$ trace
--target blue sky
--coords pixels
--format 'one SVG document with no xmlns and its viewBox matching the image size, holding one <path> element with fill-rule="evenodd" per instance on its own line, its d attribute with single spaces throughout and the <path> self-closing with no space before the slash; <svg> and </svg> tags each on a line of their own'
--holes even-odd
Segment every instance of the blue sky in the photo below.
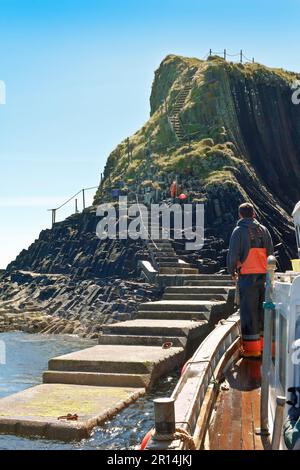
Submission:
<svg viewBox="0 0 300 470">
<path fill-rule="evenodd" d="M 268 65 L 300 71 L 299 34 L 300 0 L 213 0 L 209 2 L 199 0 L 0 0 L 0 79 L 6 82 L 6 105 L 0 105 L 0 213 L 1 219 L 0 242 L 0 267 L 4 267 L 23 248 L 28 246 L 38 235 L 40 230 L 50 226 L 50 214 L 47 209 L 58 205 L 81 188 L 97 185 L 108 154 L 119 142 L 142 126 L 149 116 L 149 99 L 154 70 L 168 53 L 202 57 L 211 49 L 237 52 L 242 48 L 248 56 Z M 60 217 L 73 210 L 71 205 Z"/>
</svg>

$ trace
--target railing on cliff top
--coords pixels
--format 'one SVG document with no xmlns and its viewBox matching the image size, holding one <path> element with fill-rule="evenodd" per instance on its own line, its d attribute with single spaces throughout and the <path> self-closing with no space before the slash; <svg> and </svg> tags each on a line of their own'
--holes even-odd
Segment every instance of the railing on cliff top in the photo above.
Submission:
<svg viewBox="0 0 300 470">
<path fill-rule="evenodd" d="M 250 62 L 254 63 L 255 61 L 254 57 L 251 58 L 253 59 L 248 58 L 244 53 L 243 50 L 241 50 L 237 53 L 233 54 L 228 53 L 227 49 L 225 49 L 222 51 L 218 51 L 216 52 L 211 49 L 210 49 L 208 53 L 203 57 L 203 60 L 208 58 L 210 56 L 219 56 L 225 59 L 226 61 L 229 57 L 233 58 L 237 56 L 240 63 L 246 62 Z"/>
</svg>

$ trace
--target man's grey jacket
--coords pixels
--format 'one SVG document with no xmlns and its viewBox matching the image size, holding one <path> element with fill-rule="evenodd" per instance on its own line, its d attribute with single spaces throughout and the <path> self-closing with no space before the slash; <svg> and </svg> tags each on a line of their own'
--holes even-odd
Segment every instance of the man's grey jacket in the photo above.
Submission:
<svg viewBox="0 0 300 470">
<path fill-rule="evenodd" d="M 233 275 L 236 271 L 237 266 L 238 262 L 243 263 L 246 259 L 248 255 L 249 251 L 251 247 L 251 242 L 250 237 L 249 228 L 257 228 L 259 225 L 262 229 L 263 248 L 264 246 L 267 252 L 267 256 L 273 255 L 274 251 L 272 239 L 270 234 L 267 228 L 258 223 L 256 219 L 250 218 L 243 218 L 238 221 L 236 226 L 231 236 L 227 258 L 227 267 L 229 274 Z"/>
</svg>

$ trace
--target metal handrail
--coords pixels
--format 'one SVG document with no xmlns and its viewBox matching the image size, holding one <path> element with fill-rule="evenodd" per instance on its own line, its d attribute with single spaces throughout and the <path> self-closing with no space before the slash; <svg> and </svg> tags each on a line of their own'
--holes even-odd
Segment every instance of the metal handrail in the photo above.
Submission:
<svg viewBox="0 0 300 470">
<path fill-rule="evenodd" d="M 267 267 L 266 290 L 264 308 L 264 342 L 263 351 L 262 370 L 261 393 L 261 402 L 260 406 L 261 410 L 261 427 L 258 433 L 264 435 L 268 435 L 269 433 L 268 415 L 269 403 L 270 368 L 272 359 L 272 342 L 273 336 L 274 314 L 273 294 L 275 274 L 276 264 L 276 258 L 273 256 L 269 256 L 267 262 Z"/>
<path fill-rule="evenodd" d="M 49 209 L 46 210 L 52 212 L 52 227 L 56 222 L 56 214 L 58 210 L 59 210 L 66 205 L 75 198 L 81 193 L 82 193 L 83 210 L 85 209 L 85 191 L 86 191 L 99 188 L 97 187 L 99 186 L 93 186 L 95 187 L 90 187 L 84 188 L 80 190 L 59 206 L 55 208 Z M 77 202 L 76 204 L 76 209 L 77 207 Z"/>
</svg>

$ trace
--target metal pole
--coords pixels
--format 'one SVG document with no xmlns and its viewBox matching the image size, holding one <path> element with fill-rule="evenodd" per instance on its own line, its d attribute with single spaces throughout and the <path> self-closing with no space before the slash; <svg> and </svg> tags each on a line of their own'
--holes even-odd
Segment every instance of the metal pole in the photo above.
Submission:
<svg viewBox="0 0 300 470">
<path fill-rule="evenodd" d="M 240 62 L 243 63 L 243 52 L 241 49 L 240 54 Z"/>
<path fill-rule="evenodd" d="M 76 197 L 75 202 L 75 213 L 78 213 L 78 201 Z"/>
<path fill-rule="evenodd" d="M 82 193 L 83 205 L 83 210 L 85 210 L 85 189 L 82 189 Z"/>
<path fill-rule="evenodd" d="M 212 53 L 212 49 L 211 48 L 209 54 L 211 57 Z"/>
<path fill-rule="evenodd" d="M 52 209 L 52 228 L 55 223 L 56 221 L 56 209 Z"/>
<path fill-rule="evenodd" d="M 224 51 L 224 60 L 226 60 L 227 52 L 225 48 Z"/>
<path fill-rule="evenodd" d="M 172 398 L 161 398 L 153 400 L 154 404 L 155 422 L 155 433 L 161 435 L 165 435 L 174 434 L 176 429 L 175 420 L 175 405 L 174 407 L 175 400 Z"/>
<path fill-rule="evenodd" d="M 260 434 L 269 434 L 268 417 L 269 405 L 269 391 L 270 371 L 270 367 L 272 359 L 272 346 L 273 332 L 274 314 L 273 293 L 276 264 L 276 258 L 273 256 L 269 256 L 267 262 L 266 290 L 264 308 L 264 342 L 263 353 L 262 370 L 261 393 L 261 425 Z"/>
<path fill-rule="evenodd" d="M 276 409 L 274 423 L 272 439 L 272 450 L 279 450 L 282 434 L 283 419 L 284 413 L 284 409 L 286 401 L 286 397 L 282 396 L 277 396 L 276 401 Z"/>
</svg>

